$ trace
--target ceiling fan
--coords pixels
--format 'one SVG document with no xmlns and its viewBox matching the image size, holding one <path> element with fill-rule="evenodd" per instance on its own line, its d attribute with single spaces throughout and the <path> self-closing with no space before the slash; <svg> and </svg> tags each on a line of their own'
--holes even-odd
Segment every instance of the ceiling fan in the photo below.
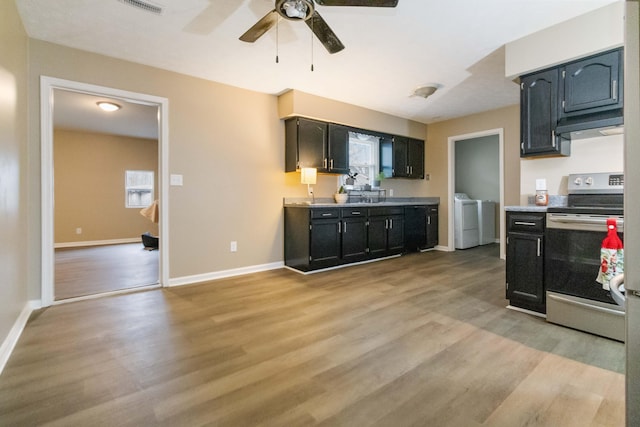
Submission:
<svg viewBox="0 0 640 427">
<path fill-rule="evenodd" d="M 275 0 L 275 8 L 257 22 L 239 38 L 242 41 L 253 43 L 267 32 L 271 28 L 276 25 L 280 17 L 294 21 L 304 21 L 324 46 L 330 54 L 334 54 L 344 49 L 344 46 L 322 17 L 315 9 L 315 4 L 326 6 L 352 6 L 375 7 L 396 7 L 399 0 L 279 0 Z"/>
</svg>

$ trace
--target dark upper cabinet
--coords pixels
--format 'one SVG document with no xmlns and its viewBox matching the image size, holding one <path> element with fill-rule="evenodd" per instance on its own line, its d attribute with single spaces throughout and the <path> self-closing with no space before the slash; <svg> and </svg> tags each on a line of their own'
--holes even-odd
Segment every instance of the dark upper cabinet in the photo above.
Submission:
<svg viewBox="0 0 640 427">
<path fill-rule="evenodd" d="M 397 177 L 406 178 L 423 179 L 425 170 L 424 165 L 424 141 L 412 138 L 400 136 L 395 136 L 391 138 L 382 138 L 380 144 L 380 152 L 381 170 L 389 177 Z"/>
<path fill-rule="evenodd" d="M 521 77 L 521 157 L 545 155 L 569 155 L 570 142 L 563 139 L 555 134 L 555 128 L 559 118 L 558 110 L 559 82 L 559 69 L 552 69 Z"/>
<path fill-rule="evenodd" d="M 622 48 L 616 50 L 593 56 L 567 64 L 560 68 L 562 83 L 560 87 L 560 118 L 581 114 L 604 111 L 611 109 L 618 109 L 623 107 Z"/>
<path fill-rule="evenodd" d="M 292 172 L 304 167 L 318 168 L 318 172 L 342 174 L 348 172 L 348 151 L 349 147 L 348 136 L 349 128 L 320 121 L 300 117 L 296 117 L 285 120 L 285 172 Z"/>
<path fill-rule="evenodd" d="M 330 123 L 328 126 L 329 137 L 328 135 L 328 158 L 327 171 L 332 173 L 343 174 L 349 173 L 349 134 L 350 128 L 340 125 Z"/>
</svg>

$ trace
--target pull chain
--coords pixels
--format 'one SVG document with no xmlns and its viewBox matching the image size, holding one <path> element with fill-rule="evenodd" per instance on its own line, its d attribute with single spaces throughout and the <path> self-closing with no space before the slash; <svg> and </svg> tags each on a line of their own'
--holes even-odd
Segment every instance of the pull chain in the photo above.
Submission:
<svg viewBox="0 0 640 427">
<path fill-rule="evenodd" d="M 278 63 L 279 63 L 279 18 L 276 22 L 276 55 L 275 62 Z"/>
<path fill-rule="evenodd" d="M 314 35 L 314 20 L 312 15 L 311 20 L 311 65 L 311 72 L 315 71 L 314 70 L 314 63 L 313 65 L 314 53 L 313 49 L 314 45 L 313 43 Z"/>
</svg>

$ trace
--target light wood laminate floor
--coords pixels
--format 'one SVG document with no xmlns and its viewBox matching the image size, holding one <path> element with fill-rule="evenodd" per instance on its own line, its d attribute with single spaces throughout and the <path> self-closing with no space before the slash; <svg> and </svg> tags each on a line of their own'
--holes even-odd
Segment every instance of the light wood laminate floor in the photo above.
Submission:
<svg viewBox="0 0 640 427">
<path fill-rule="evenodd" d="M 61 300 L 76 297 L 103 293 L 151 285 L 158 283 L 159 271 L 159 250 L 145 250 L 141 243 L 122 244 L 69 248 L 60 248 L 55 250 L 55 300 Z"/>
<path fill-rule="evenodd" d="M 428 252 L 305 276 L 283 269 L 220 280 L 210 283 L 134 293 L 55 306 L 34 313 L 0 379 L 0 425 L 104 426 L 439 426 L 624 426 L 624 344 L 547 323 L 543 319 L 504 308 L 504 261 L 497 258 L 497 245 L 453 252 Z"/>
</svg>

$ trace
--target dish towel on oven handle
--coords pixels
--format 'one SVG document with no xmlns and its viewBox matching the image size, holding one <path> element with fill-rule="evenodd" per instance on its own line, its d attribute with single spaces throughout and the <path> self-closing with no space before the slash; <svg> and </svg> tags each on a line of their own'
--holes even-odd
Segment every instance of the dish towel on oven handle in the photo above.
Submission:
<svg viewBox="0 0 640 427">
<path fill-rule="evenodd" d="M 619 237 L 617 231 L 617 220 L 612 217 L 607 220 L 607 235 L 602 243 L 601 252 L 601 260 L 599 272 L 596 281 L 601 284 L 603 289 L 610 290 L 609 284 L 610 280 L 615 276 L 623 273 L 624 265 L 624 260 L 623 243 Z"/>
</svg>

